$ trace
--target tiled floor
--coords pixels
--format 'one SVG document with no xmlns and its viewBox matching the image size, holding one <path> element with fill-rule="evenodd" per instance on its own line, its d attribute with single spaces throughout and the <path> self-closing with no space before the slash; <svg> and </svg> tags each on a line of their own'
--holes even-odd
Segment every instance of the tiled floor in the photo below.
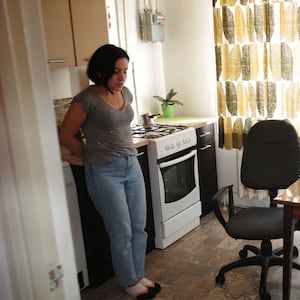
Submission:
<svg viewBox="0 0 300 300">
<path fill-rule="evenodd" d="M 260 277 L 260 268 L 255 266 L 239 268 L 228 272 L 225 277 L 226 279 L 224 284 L 220 286 L 215 283 L 215 277 L 220 267 L 237 259 L 239 251 L 245 243 L 242 241 L 236 241 L 228 237 L 224 230 L 215 218 L 213 214 L 209 214 L 201 220 L 201 225 L 181 239 L 164 250 L 154 250 L 147 255 L 146 260 L 146 276 L 160 283 L 162 287 L 162 291 L 157 295 L 155 299 L 160 300 L 221 300 L 225 299 L 230 300 L 236 299 L 251 300 L 259 300 L 258 289 Z M 82 300 L 114 300 L 118 299 L 125 300 L 129 300 L 134 299 L 121 290 L 116 284 L 115 278 L 112 279 L 96 289 L 87 289 L 82 292 Z M 282 268 L 275 266 L 270 269 L 267 284 L 267 288 L 271 295 L 273 300 L 278 300 L 282 299 Z M 300 272 L 293 269 L 292 280 L 291 300 L 300 299 Z M 295 232 L 295 244 L 300 247 L 300 232 Z M 272 244 L 277 247 L 282 246 L 282 240 L 277 240 Z M 300 263 L 300 258 L 296 260 Z"/>
</svg>

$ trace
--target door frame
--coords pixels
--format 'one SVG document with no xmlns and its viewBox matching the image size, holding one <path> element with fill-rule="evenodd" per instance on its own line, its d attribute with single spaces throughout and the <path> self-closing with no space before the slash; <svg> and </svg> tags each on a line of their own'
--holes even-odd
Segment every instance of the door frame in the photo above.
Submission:
<svg viewBox="0 0 300 300">
<path fill-rule="evenodd" d="M 8 300 L 13 299 L 30 299 L 34 300 L 45 299 L 81 299 L 77 280 L 73 246 L 57 135 L 55 117 L 50 90 L 49 72 L 46 59 L 46 52 L 39 0 L 0 0 L 0 38 L 1 42 L 0 53 L 0 138 L 1 142 L 0 153 L 0 236 L 1 240 L 0 253 L 0 271 L 5 279 L 0 281 L 0 298 Z M 51 291 L 49 272 L 61 265 L 63 272 L 63 277 L 57 281 L 57 286 Z"/>
</svg>

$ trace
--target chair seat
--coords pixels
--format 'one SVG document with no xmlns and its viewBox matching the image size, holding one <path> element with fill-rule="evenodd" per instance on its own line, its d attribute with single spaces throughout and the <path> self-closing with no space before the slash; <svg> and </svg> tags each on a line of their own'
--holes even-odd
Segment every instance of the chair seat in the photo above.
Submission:
<svg viewBox="0 0 300 300">
<path fill-rule="evenodd" d="M 250 208 L 244 209 L 236 213 L 228 222 L 225 226 L 226 231 L 231 237 L 236 239 L 255 240 L 259 240 L 274 239 L 283 238 L 283 208 L 271 207 L 266 208 L 256 207 L 252 207 Z"/>
</svg>

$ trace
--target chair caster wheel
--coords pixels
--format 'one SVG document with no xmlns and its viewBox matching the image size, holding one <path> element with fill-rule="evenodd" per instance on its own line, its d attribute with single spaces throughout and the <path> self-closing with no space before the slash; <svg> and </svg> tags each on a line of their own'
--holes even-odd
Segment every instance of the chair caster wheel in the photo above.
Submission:
<svg viewBox="0 0 300 300">
<path fill-rule="evenodd" d="M 294 246 L 293 249 L 293 258 L 294 258 L 298 257 L 299 253 L 298 248 Z"/>
<path fill-rule="evenodd" d="M 220 274 L 216 276 L 215 281 L 216 283 L 221 285 L 224 284 L 225 280 L 225 276 Z"/>
<path fill-rule="evenodd" d="M 271 300 L 271 296 L 270 293 L 266 291 L 264 295 L 261 296 L 261 300 Z"/>
<path fill-rule="evenodd" d="M 239 251 L 239 256 L 244 259 L 245 258 L 247 257 L 247 250 L 243 249 Z"/>
</svg>

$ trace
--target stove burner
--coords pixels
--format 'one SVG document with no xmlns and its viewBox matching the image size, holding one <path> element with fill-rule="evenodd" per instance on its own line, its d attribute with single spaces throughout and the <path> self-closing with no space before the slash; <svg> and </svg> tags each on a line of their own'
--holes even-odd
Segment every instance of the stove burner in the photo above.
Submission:
<svg viewBox="0 0 300 300">
<path fill-rule="evenodd" d="M 135 124 L 131 126 L 132 134 L 132 136 L 136 138 L 141 138 L 152 139 L 164 136 L 183 130 L 187 128 L 187 126 L 181 125 L 174 125 L 156 124 L 154 125 L 150 128 L 145 128 L 143 125 L 139 124 Z"/>
</svg>

